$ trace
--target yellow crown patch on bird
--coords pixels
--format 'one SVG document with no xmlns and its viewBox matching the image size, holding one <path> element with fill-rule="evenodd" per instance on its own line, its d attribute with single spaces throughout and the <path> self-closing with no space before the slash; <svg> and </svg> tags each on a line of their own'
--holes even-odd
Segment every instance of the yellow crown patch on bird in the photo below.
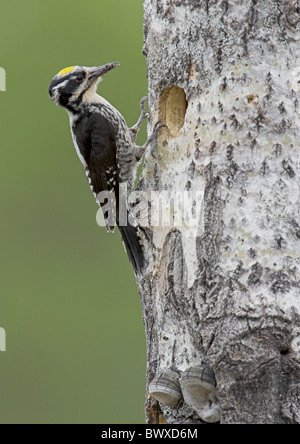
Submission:
<svg viewBox="0 0 300 444">
<path fill-rule="evenodd" d="M 75 70 L 76 67 L 74 66 L 70 66 L 72 67 L 68 67 L 60 71 L 57 75 L 59 77 L 61 77 L 74 70 Z"/>
</svg>

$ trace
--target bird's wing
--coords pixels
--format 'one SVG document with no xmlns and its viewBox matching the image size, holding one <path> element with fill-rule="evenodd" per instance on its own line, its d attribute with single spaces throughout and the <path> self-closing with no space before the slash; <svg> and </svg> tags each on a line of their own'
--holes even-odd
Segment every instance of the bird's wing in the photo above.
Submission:
<svg viewBox="0 0 300 444">
<path fill-rule="evenodd" d="M 141 271 L 145 264 L 144 253 L 140 244 L 138 228 L 131 226 L 128 222 L 128 214 L 126 209 L 126 221 L 125 225 L 121 224 L 119 218 L 119 194 L 120 172 L 117 160 L 116 134 L 113 126 L 108 119 L 99 113 L 94 113 L 85 117 L 79 122 L 74 130 L 77 143 L 80 154 L 84 159 L 86 172 L 92 189 L 98 200 L 103 212 L 107 230 L 112 232 L 116 223 L 118 225 L 125 248 L 136 273 Z M 99 201 L 100 193 L 104 191 L 112 191 L 111 195 L 115 198 L 114 203 L 107 214 L 107 201 Z M 124 157 L 122 165 L 131 165 L 131 160 Z"/>
<path fill-rule="evenodd" d="M 116 137 L 114 128 L 108 120 L 99 113 L 94 113 L 81 120 L 76 129 L 76 140 L 81 153 L 85 160 L 86 165 L 85 170 L 92 190 L 99 204 L 103 208 L 107 229 L 112 232 L 116 221 L 116 213 L 118 206 L 119 184 L 119 173 L 116 158 Z M 109 192 L 110 198 L 105 198 L 108 193 L 98 194 L 102 192 Z M 111 210 L 108 215 L 107 208 L 109 203 Z"/>
</svg>

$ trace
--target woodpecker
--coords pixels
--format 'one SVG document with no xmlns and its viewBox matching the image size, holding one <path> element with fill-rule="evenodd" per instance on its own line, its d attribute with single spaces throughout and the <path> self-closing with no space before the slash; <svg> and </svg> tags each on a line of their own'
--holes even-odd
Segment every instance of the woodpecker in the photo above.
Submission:
<svg viewBox="0 0 300 444">
<path fill-rule="evenodd" d="M 126 184 L 129 192 L 133 189 L 137 166 L 144 153 L 146 148 L 153 139 L 161 127 L 156 126 L 153 134 L 142 148 L 135 145 L 136 136 L 143 120 L 148 116 L 145 110 L 145 102 L 147 98 L 143 98 L 141 102 L 141 117 L 135 126 L 129 129 L 124 118 L 118 110 L 96 92 L 98 84 L 104 74 L 119 66 L 118 61 L 97 67 L 90 67 L 74 66 L 63 69 L 52 79 L 49 88 L 49 96 L 55 104 L 64 108 L 69 116 L 71 132 L 76 151 L 83 166 L 92 191 L 96 198 L 101 191 L 112 191 L 116 198 L 116 220 L 126 251 L 136 273 L 140 273 L 145 265 L 145 257 L 140 243 L 139 228 L 129 223 L 129 214 L 127 209 L 127 226 L 120 226 L 118 213 L 119 191 L 119 184 Z M 107 215 L 103 210 L 107 231 L 113 231 L 113 227 L 107 222 Z"/>
</svg>

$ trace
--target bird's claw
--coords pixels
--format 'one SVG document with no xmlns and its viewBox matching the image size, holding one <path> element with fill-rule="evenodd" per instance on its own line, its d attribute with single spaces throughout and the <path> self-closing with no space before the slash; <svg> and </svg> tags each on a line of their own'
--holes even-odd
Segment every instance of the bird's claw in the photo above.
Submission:
<svg viewBox="0 0 300 444">
<path fill-rule="evenodd" d="M 141 113 L 137 123 L 131 128 L 130 129 L 131 138 L 134 143 L 135 143 L 139 130 L 144 120 L 149 118 L 149 113 L 147 113 L 145 105 L 146 101 L 148 101 L 148 97 L 146 96 L 145 96 L 141 99 L 140 104 Z"/>
<path fill-rule="evenodd" d="M 148 96 L 145 96 L 141 99 L 140 104 L 141 108 L 144 107 L 144 104 L 147 100 L 148 102 Z"/>
<path fill-rule="evenodd" d="M 148 96 L 145 96 L 141 99 L 140 104 L 141 114 L 141 118 L 143 118 L 144 119 L 142 120 L 150 118 L 149 117 L 149 113 L 146 111 L 145 104 L 148 100 Z"/>
<path fill-rule="evenodd" d="M 150 151 L 153 158 L 160 161 L 161 155 L 157 156 L 155 153 L 156 144 L 154 143 L 161 129 L 166 128 L 168 128 L 167 125 L 161 123 L 163 122 L 159 121 L 155 124 L 155 125 L 153 129 L 152 135 L 150 136 L 148 144 L 152 145 L 151 146 L 151 151 Z"/>
<path fill-rule="evenodd" d="M 153 131 L 153 135 L 157 135 L 162 128 L 168 128 L 167 125 L 161 123 L 163 122 L 159 121 L 155 124 Z"/>
</svg>

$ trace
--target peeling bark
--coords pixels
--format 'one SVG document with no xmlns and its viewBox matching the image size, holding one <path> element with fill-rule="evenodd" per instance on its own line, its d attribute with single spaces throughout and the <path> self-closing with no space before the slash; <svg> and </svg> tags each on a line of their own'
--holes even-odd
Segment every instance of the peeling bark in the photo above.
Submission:
<svg viewBox="0 0 300 444">
<path fill-rule="evenodd" d="M 161 370 L 168 369 L 182 372 L 205 363 L 214 371 L 222 423 L 300 423 L 300 192 L 300 131 L 299 108 L 300 76 L 300 2 L 291 0 L 240 1 L 235 0 L 144 0 L 144 51 L 148 67 L 150 120 L 149 133 L 159 119 L 169 127 L 161 131 L 157 145 L 146 156 L 139 190 L 171 191 L 202 190 L 202 207 L 196 237 L 187 237 L 181 228 L 153 227 L 144 241 L 149 261 L 149 267 L 139 283 L 147 341 L 147 386 Z M 147 422 L 152 423 L 202 423 L 198 413 L 183 401 L 175 408 L 159 404 L 148 394 L 146 405 Z"/>
</svg>

